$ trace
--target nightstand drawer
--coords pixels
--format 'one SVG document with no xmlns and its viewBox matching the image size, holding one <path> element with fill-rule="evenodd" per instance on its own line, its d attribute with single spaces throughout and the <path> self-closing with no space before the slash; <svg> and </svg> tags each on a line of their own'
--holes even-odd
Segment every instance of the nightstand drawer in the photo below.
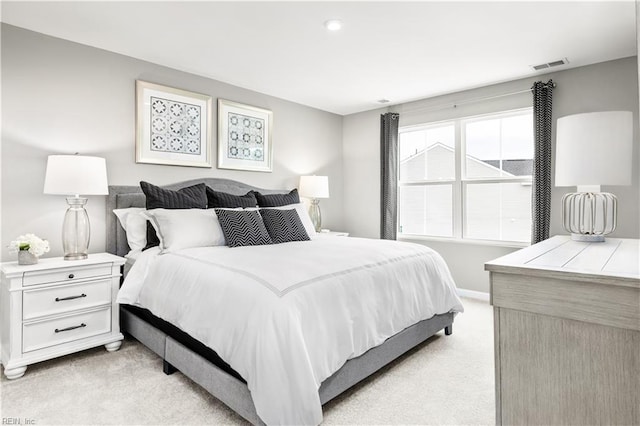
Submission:
<svg viewBox="0 0 640 426">
<path fill-rule="evenodd" d="M 60 268 L 53 270 L 46 270 L 29 272 L 25 272 L 23 276 L 23 286 L 61 282 L 71 282 L 83 279 L 105 276 L 110 276 L 112 272 L 112 266 L 109 262 L 105 264 L 101 264 L 86 266 L 72 266 L 65 268 Z"/>
<path fill-rule="evenodd" d="M 88 282 L 72 285 L 63 285 L 54 287 L 35 290 L 23 291 L 23 319 L 27 320 L 48 315 L 101 305 L 106 305 L 111 303 L 111 279 L 104 279 L 104 280 Z"/>
<path fill-rule="evenodd" d="M 107 307 L 102 309 L 45 321 L 35 322 L 23 325 L 23 352 L 28 352 L 47 347 L 81 339 L 109 332 L 111 331 L 111 307 Z"/>
</svg>

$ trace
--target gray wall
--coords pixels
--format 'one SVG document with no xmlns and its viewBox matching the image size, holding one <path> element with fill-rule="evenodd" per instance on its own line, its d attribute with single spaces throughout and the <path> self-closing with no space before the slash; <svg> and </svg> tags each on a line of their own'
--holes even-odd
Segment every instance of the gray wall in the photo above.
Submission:
<svg viewBox="0 0 640 426">
<path fill-rule="evenodd" d="M 0 187 L 1 260 L 12 260 L 5 247 L 9 241 L 21 233 L 32 232 L 51 241 L 53 255 L 61 254 L 60 231 L 66 204 L 63 197 L 42 194 L 47 154 L 78 152 L 106 157 L 110 184 L 135 184 L 142 179 L 161 184 L 206 176 L 230 178 L 265 188 L 290 188 L 296 186 L 299 175 L 312 173 L 329 175 L 331 198 L 322 202 L 324 227 L 351 232 L 353 236 L 378 238 L 379 234 L 380 175 L 379 170 L 379 114 L 388 110 L 401 112 L 401 125 L 432 121 L 528 106 L 532 99 L 528 93 L 450 108 L 440 107 L 465 100 L 526 89 L 536 80 L 552 78 L 559 84 L 554 93 L 554 120 L 568 114 L 602 110 L 625 109 L 635 112 L 633 187 L 604 187 L 619 196 L 619 227 L 614 236 L 638 238 L 640 234 L 639 212 L 638 85 L 638 58 L 630 58 L 519 80 L 342 117 L 216 81 L 131 58 L 2 24 L 2 129 Z M 135 79 L 150 81 L 274 110 L 274 173 L 265 173 L 136 164 L 134 160 Z M 437 241 L 420 241 L 439 251 L 448 262 L 459 287 L 479 291 L 488 291 L 488 276 L 483 270 L 483 262 L 510 252 L 515 248 Z M 103 251 L 105 240 L 105 197 L 90 197 L 88 209 L 92 223 L 91 251 Z M 572 188 L 554 188 L 551 234 L 563 234 L 558 201 Z"/>
<path fill-rule="evenodd" d="M 62 254 L 60 233 L 66 205 L 64 197 L 42 194 L 47 155 L 77 153 L 106 157 L 109 183 L 119 185 L 137 185 L 141 179 L 161 185 L 198 177 L 220 177 L 242 181 L 255 186 L 272 189 L 296 188 L 300 174 L 329 175 L 331 199 L 321 201 L 324 228 L 343 229 L 342 117 L 266 95 L 121 55 L 47 36 L 2 23 L 1 41 L 2 55 L 2 80 L 1 239 L 2 261 L 14 259 L 5 249 L 10 240 L 24 233 L 31 232 L 50 241 L 52 248 L 50 256 Z M 135 163 L 135 79 L 148 81 L 209 95 L 214 98 L 213 159 L 214 167 L 210 169 L 140 164 Z M 235 171 L 216 169 L 216 98 L 223 98 L 272 110 L 274 114 L 273 137 L 273 173 Z M 105 196 L 92 196 L 87 206 L 92 226 L 91 251 L 103 251 L 105 247 Z"/>
<path fill-rule="evenodd" d="M 611 110 L 631 110 L 634 115 L 633 187 L 603 187 L 602 191 L 608 191 L 617 195 L 619 202 L 618 229 L 610 236 L 640 238 L 640 179 L 639 175 L 640 153 L 638 138 L 638 63 L 636 57 L 627 58 L 494 85 L 381 109 L 345 116 L 343 124 L 343 157 L 345 184 L 345 229 L 355 236 L 378 238 L 379 234 L 380 177 L 379 170 L 379 114 L 389 111 L 399 112 L 401 116 L 401 126 L 531 106 L 531 93 L 526 93 L 475 103 L 462 103 L 467 100 L 513 92 L 530 88 L 534 81 L 553 79 L 558 85 L 553 94 L 553 120 L 566 115 L 587 112 Z M 483 269 L 484 262 L 511 252 L 514 248 L 455 242 L 417 240 L 440 252 L 448 263 L 458 286 L 465 289 L 489 292 L 488 275 Z M 560 200 L 565 193 L 572 192 L 576 188 L 557 188 L 553 187 L 552 199 L 551 235 L 564 234 L 560 212 Z"/>
</svg>

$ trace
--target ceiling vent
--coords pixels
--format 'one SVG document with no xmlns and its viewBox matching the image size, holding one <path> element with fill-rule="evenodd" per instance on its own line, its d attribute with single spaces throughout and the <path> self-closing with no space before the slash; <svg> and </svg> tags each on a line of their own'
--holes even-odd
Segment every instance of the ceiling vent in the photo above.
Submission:
<svg viewBox="0 0 640 426">
<path fill-rule="evenodd" d="M 567 64 L 569 63 L 569 62 L 567 58 L 565 58 L 547 63 L 545 63 L 531 66 L 531 68 L 537 71 L 538 71 Z"/>
</svg>

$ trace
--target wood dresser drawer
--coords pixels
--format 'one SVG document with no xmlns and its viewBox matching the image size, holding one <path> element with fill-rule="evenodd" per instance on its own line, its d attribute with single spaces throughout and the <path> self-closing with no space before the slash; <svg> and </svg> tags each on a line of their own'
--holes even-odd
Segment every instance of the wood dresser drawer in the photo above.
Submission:
<svg viewBox="0 0 640 426">
<path fill-rule="evenodd" d="M 47 347 L 81 339 L 105 333 L 111 332 L 111 306 L 102 309 L 91 311 L 54 319 L 23 324 L 23 352 L 28 352 Z"/>
<path fill-rule="evenodd" d="M 28 320 L 49 315 L 67 312 L 97 306 L 111 304 L 111 278 L 101 280 L 69 285 L 63 285 L 33 290 L 27 290 L 23 292 L 23 319 Z"/>
<path fill-rule="evenodd" d="M 62 282 L 71 282 L 81 280 L 106 276 L 110 276 L 112 272 L 112 264 L 95 264 L 97 265 L 79 266 L 74 266 L 63 268 L 58 268 L 54 270 L 44 270 L 24 272 L 22 286 L 28 286 L 42 284 L 48 284 Z"/>
</svg>

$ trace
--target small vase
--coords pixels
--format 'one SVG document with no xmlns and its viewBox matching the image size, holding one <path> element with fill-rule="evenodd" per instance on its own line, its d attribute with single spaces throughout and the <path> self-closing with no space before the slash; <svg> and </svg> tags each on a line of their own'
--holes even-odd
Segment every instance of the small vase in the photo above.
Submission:
<svg viewBox="0 0 640 426">
<path fill-rule="evenodd" d="M 21 265 L 30 265 L 37 264 L 38 262 L 38 257 L 37 257 L 28 251 L 26 250 L 20 250 L 18 253 L 18 264 Z"/>
</svg>

